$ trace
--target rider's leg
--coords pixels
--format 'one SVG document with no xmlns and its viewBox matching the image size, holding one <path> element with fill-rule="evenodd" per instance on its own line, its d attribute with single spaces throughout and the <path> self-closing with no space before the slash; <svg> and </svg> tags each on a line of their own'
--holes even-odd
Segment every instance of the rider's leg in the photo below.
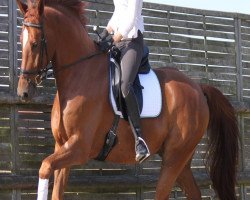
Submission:
<svg viewBox="0 0 250 200">
<path fill-rule="evenodd" d="M 131 87 L 128 93 L 125 97 L 125 101 L 126 103 L 128 116 L 129 122 L 131 126 L 135 139 L 135 143 L 136 161 L 137 161 L 141 162 L 147 158 L 150 154 L 150 152 L 145 142 L 142 137 L 140 121 L 140 117 L 139 108 L 134 92 L 133 88 Z"/>
<path fill-rule="evenodd" d="M 133 39 L 130 41 L 121 42 L 121 68 L 122 72 L 121 89 L 127 108 L 128 118 L 135 138 L 135 142 L 136 160 L 137 161 L 141 162 L 147 158 L 150 154 L 149 150 L 145 142 L 142 137 L 140 122 L 140 114 L 138 105 L 132 86 L 138 71 L 139 67 L 143 54 L 143 37 L 141 33 L 139 33 L 137 38 Z"/>
</svg>

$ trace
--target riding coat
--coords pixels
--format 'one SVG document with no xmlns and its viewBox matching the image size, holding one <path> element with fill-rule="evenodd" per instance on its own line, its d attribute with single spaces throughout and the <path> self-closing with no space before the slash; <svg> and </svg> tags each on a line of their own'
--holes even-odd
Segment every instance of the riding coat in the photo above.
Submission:
<svg viewBox="0 0 250 200">
<path fill-rule="evenodd" d="M 144 30 L 144 27 L 143 18 L 141 15 L 143 0 L 112 0 L 114 1 L 115 9 L 113 14 L 108 24 L 114 31 L 114 32 L 119 31 L 119 32 L 123 37 L 123 39 L 132 38 L 137 38 L 139 29 L 142 34 Z"/>
</svg>

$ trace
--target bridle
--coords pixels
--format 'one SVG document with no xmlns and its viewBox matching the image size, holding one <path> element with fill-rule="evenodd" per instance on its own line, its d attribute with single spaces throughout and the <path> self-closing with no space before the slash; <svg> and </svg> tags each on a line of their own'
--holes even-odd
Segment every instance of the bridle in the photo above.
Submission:
<svg viewBox="0 0 250 200">
<path fill-rule="evenodd" d="M 45 37 L 44 29 L 43 24 L 37 24 L 29 22 L 25 22 L 24 20 L 23 25 L 25 26 L 34 28 L 41 29 L 41 38 L 40 45 L 41 43 L 40 54 L 39 65 L 42 66 L 43 66 L 44 55 L 44 51 L 45 53 L 47 61 L 48 64 L 49 62 L 47 46 L 47 41 Z M 26 70 L 20 69 L 20 74 L 23 75 L 34 75 L 35 77 L 35 83 L 39 85 L 40 83 L 41 85 L 42 80 L 47 78 L 48 77 L 47 74 L 49 70 L 53 68 L 53 67 L 48 65 L 43 68 L 39 70 L 35 70 L 31 71 L 32 70 Z M 31 79 L 26 76 L 25 78 L 30 82 L 32 83 Z"/>
<path fill-rule="evenodd" d="M 37 84 L 38 85 L 42 83 L 42 81 L 48 77 L 49 77 L 48 72 L 51 69 L 53 69 L 53 66 L 48 64 L 47 66 L 39 70 L 26 70 L 20 69 L 20 74 L 23 75 L 34 75 L 35 77 L 35 83 L 32 82 L 31 79 L 26 76 L 24 76 L 28 82 L 33 84 L 33 85 Z M 40 45 L 41 43 L 40 53 L 39 66 L 42 66 L 43 64 L 44 56 L 44 52 L 45 52 L 47 63 L 49 63 L 48 53 L 47 46 L 47 41 L 45 35 L 44 28 L 43 24 L 37 24 L 29 22 L 25 22 L 24 20 L 23 25 L 25 26 L 34 28 L 41 29 L 42 34 L 41 36 L 41 40 Z M 96 52 L 87 56 L 85 56 L 76 61 L 69 64 L 64 65 L 59 68 L 56 72 L 57 73 L 67 68 L 75 65 L 80 63 L 81 62 L 92 58 L 103 53 L 102 51 L 98 51 L 100 52 Z"/>
</svg>

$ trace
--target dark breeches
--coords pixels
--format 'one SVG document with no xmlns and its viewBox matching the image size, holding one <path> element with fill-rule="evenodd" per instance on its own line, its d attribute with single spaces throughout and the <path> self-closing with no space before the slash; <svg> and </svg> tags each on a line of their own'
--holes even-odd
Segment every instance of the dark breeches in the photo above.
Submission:
<svg viewBox="0 0 250 200">
<path fill-rule="evenodd" d="M 139 68 L 143 54 L 143 37 L 142 33 L 138 30 L 138 36 L 139 37 L 128 40 L 123 40 L 116 45 L 121 52 L 121 69 L 122 73 L 121 84 L 121 89 L 123 96 L 127 95 L 129 91 L 129 88 L 132 86 Z"/>
</svg>

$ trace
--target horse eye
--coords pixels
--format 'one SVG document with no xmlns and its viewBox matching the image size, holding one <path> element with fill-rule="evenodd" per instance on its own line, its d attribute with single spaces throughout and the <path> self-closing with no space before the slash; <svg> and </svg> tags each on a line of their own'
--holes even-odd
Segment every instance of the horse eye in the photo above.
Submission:
<svg viewBox="0 0 250 200">
<path fill-rule="evenodd" d="M 37 48 L 38 44 L 39 43 L 35 42 L 32 44 L 32 49 L 33 49 Z"/>
</svg>

